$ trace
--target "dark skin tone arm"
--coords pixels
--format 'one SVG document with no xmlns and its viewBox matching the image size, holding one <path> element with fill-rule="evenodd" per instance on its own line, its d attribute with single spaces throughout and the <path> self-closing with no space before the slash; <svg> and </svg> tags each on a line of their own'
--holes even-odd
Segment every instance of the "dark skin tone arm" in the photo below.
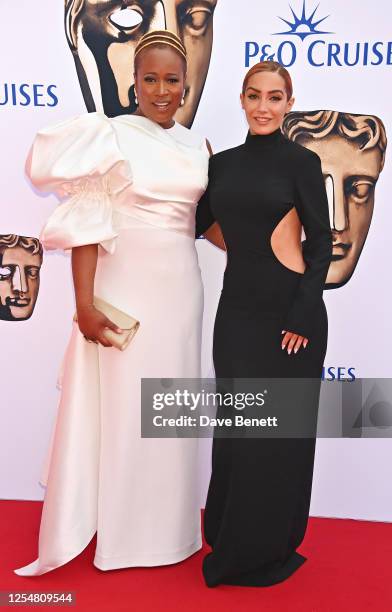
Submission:
<svg viewBox="0 0 392 612">
<path fill-rule="evenodd" d="M 72 271 L 79 328 L 81 332 L 87 339 L 107 347 L 113 346 L 105 337 L 104 332 L 105 328 L 109 328 L 119 333 L 121 330 L 101 312 L 95 308 L 93 304 L 94 288 L 94 280 L 96 271 L 98 254 L 98 244 L 91 244 L 72 248 Z M 217 222 L 206 232 L 206 237 L 215 245 L 224 250 L 226 249 L 221 232 Z M 210 143 L 207 140 L 207 146 L 211 155 L 212 152 Z"/>
<path fill-rule="evenodd" d="M 185 88 L 185 67 L 182 57 L 168 45 L 163 49 L 149 47 L 141 51 L 137 62 L 135 78 L 135 86 L 139 102 L 137 114 L 144 116 L 159 124 L 164 128 L 172 127 L 174 113 L 178 110 Z M 104 328 L 108 327 L 118 333 L 123 331 L 93 306 L 94 284 L 98 254 L 98 244 L 93 244 L 72 248 L 72 269 L 79 328 L 82 333 L 87 339 L 108 347 L 113 345 L 104 337 Z M 157 110 L 153 103 L 163 99 L 170 101 L 166 111 Z"/>
<path fill-rule="evenodd" d="M 93 304 L 94 288 L 94 281 L 97 264 L 98 252 L 98 244 L 92 244 L 73 248 L 72 251 L 72 270 L 74 287 L 79 329 L 85 338 L 106 347 L 113 346 L 104 336 L 104 329 L 109 328 L 118 333 L 122 331 L 101 312 L 95 308 Z"/>
</svg>

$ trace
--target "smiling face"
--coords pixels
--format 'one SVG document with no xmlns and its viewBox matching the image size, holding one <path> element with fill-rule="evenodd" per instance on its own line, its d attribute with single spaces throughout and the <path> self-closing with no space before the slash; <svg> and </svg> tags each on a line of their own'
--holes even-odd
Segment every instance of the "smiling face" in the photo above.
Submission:
<svg viewBox="0 0 392 612">
<path fill-rule="evenodd" d="M 26 249 L 20 246 L 16 246 L 11 248 L 5 248 L 1 257 L 0 251 L 0 306 L 4 312 L 11 313 L 6 317 L 11 320 L 24 320 L 30 317 L 34 309 L 39 289 L 39 273 L 42 262 L 42 258 L 40 254 L 32 254 Z"/>
<path fill-rule="evenodd" d="M 185 81 L 185 62 L 177 52 L 169 46 L 151 46 L 144 49 L 137 55 L 137 71 L 135 75 L 135 86 L 139 107 L 137 114 L 141 114 L 167 128 L 173 126 L 173 118 L 180 105 L 184 93 Z"/>
<path fill-rule="evenodd" d="M 333 241 L 333 255 L 326 282 L 328 284 L 342 284 L 347 282 L 355 269 L 368 233 L 374 208 L 374 198 L 375 186 L 379 176 L 381 165 L 381 151 L 377 148 L 361 150 L 355 141 L 346 139 L 338 135 L 331 135 L 319 140 L 309 140 L 305 146 L 320 155 L 328 195 Z"/>
<path fill-rule="evenodd" d="M 141 36 L 150 31 L 158 29 L 167 29 L 177 34 L 184 43 L 188 57 L 188 70 L 184 105 L 177 111 L 176 120 L 188 127 L 192 125 L 204 86 L 210 61 L 213 32 L 213 15 L 217 0 L 66 0 L 65 8 L 66 12 L 65 19 L 67 38 L 74 55 L 77 71 L 86 105 L 89 111 L 102 110 L 109 116 L 132 113 L 136 110 L 133 91 L 134 57 L 135 48 Z"/>
<path fill-rule="evenodd" d="M 281 127 L 285 114 L 291 110 L 294 102 L 294 97 L 288 100 L 285 86 L 285 82 L 282 76 L 276 72 L 265 71 L 256 73 L 250 77 L 247 83 L 245 91 L 240 97 L 242 106 L 245 112 L 251 135 L 266 135 L 271 133 Z"/>
</svg>

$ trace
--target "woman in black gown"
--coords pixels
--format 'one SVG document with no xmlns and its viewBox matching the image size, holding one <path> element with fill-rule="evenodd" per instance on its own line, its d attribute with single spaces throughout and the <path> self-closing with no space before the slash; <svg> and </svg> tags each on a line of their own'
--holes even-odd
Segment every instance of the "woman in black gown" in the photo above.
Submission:
<svg viewBox="0 0 392 612">
<path fill-rule="evenodd" d="M 261 378 L 314 379 L 317 391 L 309 388 L 308 417 L 311 424 L 317 420 L 320 383 L 327 342 L 327 315 L 322 296 L 324 284 L 332 253 L 332 241 L 326 192 L 319 157 L 313 152 L 285 138 L 281 131 L 282 120 L 294 103 L 290 74 L 279 64 L 268 61 L 253 67 L 245 77 L 241 101 L 250 128 L 244 144 L 217 154 L 210 158 L 209 186 L 197 209 L 197 236 L 203 234 L 217 245 L 227 249 L 228 260 L 215 324 L 213 354 L 216 377 L 222 379 Z M 311 492 L 315 446 L 315 427 L 311 437 L 262 438 L 214 437 L 211 478 L 204 517 L 205 537 L 212 550 L 204 559 L 203 572 L 208 587 L 220 584 L 265 586 L 284 581 L 307 559 L 295 551 L 303 539 L 307 525 Z M 291 397 L 286 410 L 295 410 L 295 397 Z M 305 248 L 301 248 L 301 227 L 306 233 Z"/>
</svg>

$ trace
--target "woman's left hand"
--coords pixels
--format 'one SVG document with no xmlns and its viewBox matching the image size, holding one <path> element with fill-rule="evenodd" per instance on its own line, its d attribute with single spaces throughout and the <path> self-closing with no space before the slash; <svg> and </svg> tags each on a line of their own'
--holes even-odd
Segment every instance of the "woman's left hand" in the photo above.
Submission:
<svg viewBox="0 0 392 612">
<path fill-rule="evenodd" d="M 285 330 L 281 330 L 284 335 L 282 342 L 282 351 L 287 347 L 287 351 L 289 356 L 293 350 L 296 354 L 301 347 L 306 348 L 309 339 L 302 336 Z"/>
</svg>

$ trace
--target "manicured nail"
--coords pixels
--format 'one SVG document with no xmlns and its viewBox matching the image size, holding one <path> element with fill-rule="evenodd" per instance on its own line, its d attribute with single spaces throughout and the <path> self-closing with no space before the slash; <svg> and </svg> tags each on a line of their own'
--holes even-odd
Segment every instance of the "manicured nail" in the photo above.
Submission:
<svg viewBox="0 0 392 612">
<path fill-rule="evenodd" d="M 288 350 L 288 354 L 290 355 L 292 350 L 290 347 Z"/>
<path fill-rule="evenodd" d="M 282 330 L 281 334 L 282 332 L 282 334 L 286 333 L 286 330 Z"/>
<path fill-rule="evenodd" d="M 299 348 L 295 348 L 294 351 L 294 353 L 297 353 L 298 349 Z"/>
<path fill-rule="evenodd" d="M 284 350 L 286 345 L 284 344 L 281 345 L 282 350 Z"/>
</svg>

